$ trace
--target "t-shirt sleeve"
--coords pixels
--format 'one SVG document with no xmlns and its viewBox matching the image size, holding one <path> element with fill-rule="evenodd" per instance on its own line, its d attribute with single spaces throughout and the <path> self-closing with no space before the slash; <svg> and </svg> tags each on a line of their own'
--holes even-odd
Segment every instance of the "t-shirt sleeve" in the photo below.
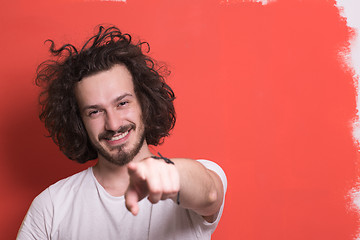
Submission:
<svg viewBox="0 0 360 240">
<path fill-rule="evenodd" d="M 225 174 L 221 167 L 217 164 L 211 161 L 207 160 L 196 160 L 199 162 L 203 165 L 208 169 L 214 171 L 220 178 L 222 182 L 224 191 L 223 201 L 220 209 L 216 219 L 214 222 L 210 223 L 205 220 L 200 216 L 195 216 L 195 214 L 192 216 L 195 217 L 197 221 L 201 221 L 202 230 L 205 231 L 209 231 L 210 230 L 212 234 L 215 231 L 216 227 L 220 220 L 224 207 L 226 190 L 227 188 L 227 179 Z"/>
<path fill-rule="evenodd" d="M 50 233 L 53 209 L 53 207 L 50 194 L 49 189 L 46 189 L 34 199 L 23 221 L 17 236 L 17 240 L 37 240 L 50 239 Z"/>
</svg>

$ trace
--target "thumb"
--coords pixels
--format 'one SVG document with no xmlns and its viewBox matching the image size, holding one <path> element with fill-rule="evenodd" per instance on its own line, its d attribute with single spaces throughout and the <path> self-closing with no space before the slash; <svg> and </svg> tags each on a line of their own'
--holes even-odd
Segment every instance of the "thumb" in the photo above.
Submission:
<svg viewBox="0 0 360 240">
<path fill-rule="evenodd" d="M 127 166 L 128 171 L 129 175 L 135 174 L 137 170 L 137 164 L 133 162 L 130 162 Z"/>
<path fill-rule="evenodd" d="M 127 166 L 129 176 L 131 180 L 131 181 L 136 182 L 145 180 L 145 177 L 143 172 L 139 165 L 136 163 L 130 162 Z"/>
</svg>

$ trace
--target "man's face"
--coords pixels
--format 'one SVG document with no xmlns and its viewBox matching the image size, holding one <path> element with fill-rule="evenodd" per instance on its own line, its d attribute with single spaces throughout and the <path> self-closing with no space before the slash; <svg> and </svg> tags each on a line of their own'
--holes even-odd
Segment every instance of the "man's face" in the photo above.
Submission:
<svg viewBox="0 0 360 240">
<path fill-rule="evenodd" d="M 131 74 L 124 65 L 115 65 L 110 70 L 101 72 L 84 78 L 75 85 L 75 92 L 81 115 L 89 137 L 93 145 L 99 154 L 99 158 L 103 158 L 115 164 L 122 166 L 130 162 L 146 144 L 144 141 L 144 125 L 142 120 L 141 107 L 135 93 Z"/>
</svg>

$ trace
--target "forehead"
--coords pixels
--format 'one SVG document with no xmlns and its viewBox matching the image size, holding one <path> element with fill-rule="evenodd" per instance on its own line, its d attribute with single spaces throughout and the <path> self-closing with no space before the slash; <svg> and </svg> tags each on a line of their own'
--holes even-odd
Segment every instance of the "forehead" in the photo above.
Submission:
<svg viewBox="0 0 360 240">
<path fill-rule="evenodd" d="M 111 69 L 97 73 L 93 75 L 84 78 L 75 85 L 75 94 L 78 102 L 80 106 L 91 104 L 106 104 L 112 101 L 118 97 L 125 94 L 130 94 L 135 96 L 133 83 L 131 74 L 128 70 L 124 65 L 114 65 Z"/>
</svg>

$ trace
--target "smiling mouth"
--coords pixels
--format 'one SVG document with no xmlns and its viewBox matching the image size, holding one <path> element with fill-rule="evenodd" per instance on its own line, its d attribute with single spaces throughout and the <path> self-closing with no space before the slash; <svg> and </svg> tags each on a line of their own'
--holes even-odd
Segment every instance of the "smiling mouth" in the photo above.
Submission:
<svg viewBox="0 0 360 240">
<path fill-rule="evenodd" d="M 129 124 L 121 127 L 116 131 L 112 131 L 108 130 L 103 132 L 100 134 L 99 134 L 98 138 L 100 141 L 103 140 L 107 141 L 109 143 L 116 144 L 114 143 L 119 143 L 124 140 L 124 141 L 128 138 L 131 131 L 135 129 L 135 125 L 133 124 Z"/>
<path fill-rule="evenodd" d="M 116 141 L 121 139 L 125 137 L 129 134 L 130 130 L 129 130 L 125 132 L 120 134 L 116 134 L 113 136 L 111 137 L 113 138 L 107 138 L 107 140 L 112 141 Z"/>
</svg>

